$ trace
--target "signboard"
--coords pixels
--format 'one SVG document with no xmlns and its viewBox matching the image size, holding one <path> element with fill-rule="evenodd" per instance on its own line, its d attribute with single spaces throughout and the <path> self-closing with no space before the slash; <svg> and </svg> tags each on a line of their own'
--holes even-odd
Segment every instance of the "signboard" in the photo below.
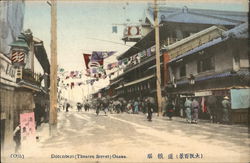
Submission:
<svg viewBox="0 0 250 163">
<path fill-rule="evenodd" d="M 246 88 L 248 89 L 231 89 L 231 108 L 234 109 L 245 109 L 250 108 L 250 88 Z"/>
<path fill-rule="evenodd" d="M 15 76 L 16 70 L 9 59 L 1 53 L 0 54 L 0 61 L 1 59 L 0 66 L 0 82 L 8 85 L 16 86 L 16 78 Z"/>
<path fill-rule="evenodd" d="M 200 92 L 195 92 L 195 96 L 208 96 L 212 95 L 212 91 L 204 91 Z"/>
<path fill-rule="evenodd" d="M 25 144 L 31 143 L 31 142 L 35 141 L 36 136 L 35 131 L 35 125 L 34 112 L 29 112 L 31 113 L 26 113 L 20 114 L 20 118 L 21 134 L 21 142 Z"/>
<path fill-rule="evenodd" d="M 141 26 L 139 25 L 129 25 L 125 27 L 124 33 L 124 37 L 133 37 L 131 38 L 136 37 L 141 37 Z"/>
</svg>

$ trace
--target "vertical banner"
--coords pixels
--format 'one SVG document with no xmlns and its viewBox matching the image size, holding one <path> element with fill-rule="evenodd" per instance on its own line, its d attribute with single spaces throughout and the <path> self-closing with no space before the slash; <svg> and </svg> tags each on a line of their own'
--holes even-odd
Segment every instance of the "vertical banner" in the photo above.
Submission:
<svg viewBox="0 0 250 163">
<path fill-rule="evenodd" d="M 34 112 L 29 112 L 31 113 L 26 113 L 20 114 L 20 118 L 21 134 L 21 140 L 22 144 L 28 144 L 34 142 L 36 137 L 35 130 L 35 125 Z"/>
</svg>

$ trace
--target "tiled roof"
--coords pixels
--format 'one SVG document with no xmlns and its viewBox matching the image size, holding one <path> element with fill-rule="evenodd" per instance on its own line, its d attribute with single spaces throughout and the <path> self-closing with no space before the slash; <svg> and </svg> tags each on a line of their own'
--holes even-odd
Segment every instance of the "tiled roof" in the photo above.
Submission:
<svg viewBox="0 0 250 163">
<path fill-rule="evenodd" d="M 247 17 L 247 12 L 224 11 L 212 10 L 196 9 L 186 8 L 188 7 L 178 8 L 160 7 L 159 9 L 158 16 L 161 22 L 170 22 L 191 23 L 207 24 L 226 25 L 236 25 L 247 21 L 248 15 Z M 154 9 L 150 6 L 146 12 L 146 16 L 151 23 L 152 25 L 153 23 L 153 17 Z"/>
<path fill-rule="evenodd" d="M 231 37 L 238 38 L 247 38 L 248 36 L 248 23 L 244 23 L 232 29 L 225 32 L 222 37 L 220 37 L 202 45 L 187 52 L 169 61 L 169 63 L 176 61 L 182 58 L 193 54 L 207 48 L 222 42 L 227 40 Z"/>
</svg>

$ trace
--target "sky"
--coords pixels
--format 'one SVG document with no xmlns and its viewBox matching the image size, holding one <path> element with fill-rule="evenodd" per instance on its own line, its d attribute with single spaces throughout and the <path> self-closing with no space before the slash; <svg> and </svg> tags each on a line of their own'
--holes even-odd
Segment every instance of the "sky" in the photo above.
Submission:
<svg viewBox="0 0 250 163">
<path fill-rule="evenodd" d="M 57 35 L 58 65 L 66 70 L 84 70 L 85 66 L 82 54 L 100 50 L 111 51 L 118 51 L 115 55 L 105 60 L 105 63 L 113 62 L 117 56 L 126 51 L 134 43 L 128 43 L 126 47 L 121 39 L 123 34 L 123 25 L 118 25 L 118 33 L 112 33 L 112 24 L 122 24 L 126 22 L 126 19 L 130 19 L 130 23 L 139 22 L 139 19 L 142 19 L 145 10 L 149 1 L 114 1 L 116 2 L 108 1 L 104 2 L 96 1 L 65 1 L 57 2 Z M 28 28 L 32 30 L 34 36 L 44 41 L 45 48 L 50 60 L 50 6 L 44 1 L 25 1 L 25 9 L 24 30 Z M 197 0 L 179 0 L 177 1 L 169 0 L 160 3 L 167 7 L 181 7 L 186 6 L 190 8 L 212 9 L 219 10 L 242 11 L 248 11 L 246 0 L 210 0 L 209 3 L 203 0 L 195 1 Z M 96 83 L 94 91 L 108 84 L 110 80 L 106 79 Z M 35 60 L 35 70 L 41 72 L 42 70 L 38 63 Z M 83 88 L 85 91 L 87 88 Z"/>
</svg>

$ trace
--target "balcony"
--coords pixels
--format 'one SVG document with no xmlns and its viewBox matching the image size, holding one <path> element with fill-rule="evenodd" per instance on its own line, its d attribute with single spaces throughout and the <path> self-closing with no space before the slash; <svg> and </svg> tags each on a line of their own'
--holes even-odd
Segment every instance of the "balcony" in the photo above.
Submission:
<svg viewBox="0 0 250 163">
<path fill-rule="evenodd" d="M 40 79 L 42 75 L 37 73 L 32 72 L 30 69 L 20 69 L 18 70 L 17 83 L 20 83 L 18 82 L 23 81 L 30 84 L 40 87 L 41 86 Z"/>
</svg>

